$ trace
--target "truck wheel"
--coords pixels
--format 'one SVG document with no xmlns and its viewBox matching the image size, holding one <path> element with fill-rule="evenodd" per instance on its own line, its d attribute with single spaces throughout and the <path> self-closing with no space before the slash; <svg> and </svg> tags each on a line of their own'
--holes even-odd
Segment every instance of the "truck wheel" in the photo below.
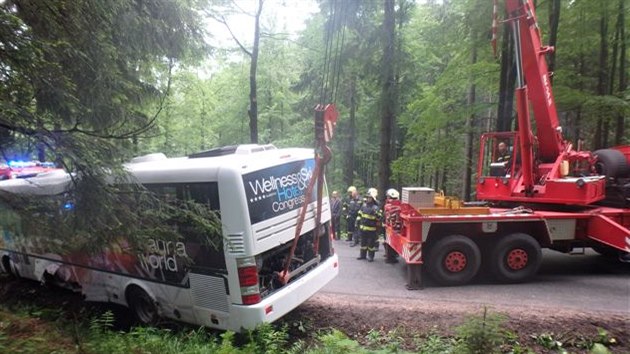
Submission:
<svg viewBox="0 0 630 354">
<path fill-rule="evenodd" d="M 539 268 L 542 260 L 542 253 L 540 245 L 534 238 L 529 235 L 521 233 L 514 233 L 501 238 L 494 247 L 490 257 L 491 267 L 491 271 L 497 280 L 508 283 L 516 283 L 525 281 L 535 275 Z"/>
<path fill-rule="evenodd" d="M 597 157 L 597 161 L 595 167 L 598 173 L 606 176 L 607 179 L 612 178 L 624 177 L 629 173 L 630 168 L 623 153 L 614 149 L 602 149 L 594 152 Z"/>
<path fill-rule="evenodd" d="M 127 300 L 128 306 L 132 312 L 137 322 L 143 325 L 152 325 L 156 324 L 159 317 L 155 302 L 144 290 L 137 286 L 131 285 L 127 291 Z"/>
<path fill-rule="evenodd" d="M 427 265 L 429 273 L 439 284 L 447 286 L 461 285 L 470 281 L 477 273 L 481 264 L 481 254 L 479 248 L 474 241 L 467 237 L 460 235 L 450 235 L 438 241 L 430 246 L 427 257 Z"/>
</svg>

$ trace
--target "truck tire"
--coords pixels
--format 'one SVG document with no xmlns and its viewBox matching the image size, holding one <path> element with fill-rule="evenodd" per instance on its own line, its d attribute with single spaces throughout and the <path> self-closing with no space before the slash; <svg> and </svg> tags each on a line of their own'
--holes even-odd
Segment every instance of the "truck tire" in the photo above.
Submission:
<svg viewBox="0 0 630 354">
<path fill-rule="evenodd" d="M 594 155 L 597 156 L 597 161 L 595 167 L 598 173 L 606 176 L 606 179 L 624 177 L 630 173 L 630 168 L 623 153 L 614 149 L 602 149 L 594 152 Z"/>
<path fill-rule="evenodd" d="M 481 253 L 476 243 L 469 238 L 461 235 L 451 235 L 439 240 L 430 246 L 426 260 L 429 273 L 434 280 L 440 284 L 446 286 L 453 286 L 466 284 L 478 273 L 481 263 Z"/>
<path fill-rule="evenodd" d="M 490 256 L 490 270 L 496 279 L 502 282 L 509 283 L 517 283 L 526 281 L 536 274 L 540 266 L 542 259 L 542 253 L 540 245 L 532 236 L 522 233 L 514 233 L 501 238 L 495 245 Z"/>
<path fill-rule="evenodd" d="M 140 325 L 155 325 L 159 318 L 157 307 L 155 301 L 141 288 L 132 284 L 127 290 L 127 301 L 129 309 L 132 311 L 134 318 Z"/>
</svg>

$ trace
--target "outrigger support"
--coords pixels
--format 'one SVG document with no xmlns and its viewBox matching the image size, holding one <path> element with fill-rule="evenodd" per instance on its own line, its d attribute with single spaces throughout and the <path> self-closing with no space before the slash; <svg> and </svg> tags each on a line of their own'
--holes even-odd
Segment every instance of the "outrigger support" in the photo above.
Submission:
<svg viewBox="0 0 630 354">
<path fill-rule="evenodd" d="M 407 283 L 406 288 L 409 290 L 421 290 L 424 288 L 422 282 L 422 264 L 407 264 Z"/>
</svg>

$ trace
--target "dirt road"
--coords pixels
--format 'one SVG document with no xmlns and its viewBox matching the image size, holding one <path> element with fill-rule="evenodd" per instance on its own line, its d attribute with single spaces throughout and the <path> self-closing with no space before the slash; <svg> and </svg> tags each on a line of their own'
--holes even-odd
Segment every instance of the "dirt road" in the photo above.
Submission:
<svg viewBox="0 0 630 354">
<path fill-rule="evenodd" d="M 569 347 L 571 352 L 581 352 L 574 347 L 588 338 L 595 338 L 601 328 L 607 331 L 620 343 L 611 350 L 620 353 L 630 353 L 630 265 L 611 262 L 589 251 L 584 256 L 570 256 L 545 251 L 543 265 L 537 277 L 527 284 L 499 285 L 481 276 L 468 286 L 458 287 L 439 287 L 426 278 L 425 290 L 409 291 L 405 289 L 405 264 L 385 265 L 382 248 L 373 263 L 355 260 L 358 250 L 338 241 L 335 248 L 340 256 L 340 275 L 320 292 L 291 314 L 289 319 L 312 319 L 316 327 L 331 327 L 340 328 L 354 338 L 364 341 L 369 330 L 387 331 L 397 329 L 409 339 L 418 334 L 439 333 L 443 335 L 453 334 L 453 329 L 471 315 L 481 315 L 485 306 L 491 312 L 505 316 L 505 328 L 517 334 L 521 343 L 540 352 L 546 351 L 533 337 L 547 334 Z"/>
</svg>

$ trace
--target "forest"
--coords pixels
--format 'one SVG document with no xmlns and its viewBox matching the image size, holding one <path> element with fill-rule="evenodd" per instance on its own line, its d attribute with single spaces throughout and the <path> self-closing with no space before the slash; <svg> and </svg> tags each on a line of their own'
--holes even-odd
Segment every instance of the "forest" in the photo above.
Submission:
<svg viewBox="0 0 630 354">
<path fill-rule="evenodd" d="M 467 200 L 474 199 L 474 181 L 481 133 L 515 129 L 514 87 L 515 77 L 513 45 L 502 0 L 497 2 L 496 16 L 492 0 L 317 0 L 318 11 L 309 16 L 303 29 L 295 34 L 278 22 L 275 11 L 287 3 L 274 0 L 51 0 L 4 0 L 0 2 L 0 150 L 2 160 L 31 159 L 56 162 L 70 170 L 99 175 L 97 166 L 116 166 L 134 156 L 157 152 L 180 156 L 220 146 L 253 143 L 312 147 L 314 106 L 334 102 L 340 113 L 327 174 L 330 189 L 345 190 L 351 183 L 361 189 L 427 185 Z M 559 116 L 565 137 L 591 150 L 630 142 L 629 125 L 627 6 L 624 0 L 533 0 L 544 43 L 556 49 L 547 56 Z M 232 33 L 232 40 L 217 45 L 213 31 L 222 27 Z M 250 22 L 253 31 L 245 36 L 235 29 L 244 24 L 233 21 L 236 15 Z"/>
</svg>

